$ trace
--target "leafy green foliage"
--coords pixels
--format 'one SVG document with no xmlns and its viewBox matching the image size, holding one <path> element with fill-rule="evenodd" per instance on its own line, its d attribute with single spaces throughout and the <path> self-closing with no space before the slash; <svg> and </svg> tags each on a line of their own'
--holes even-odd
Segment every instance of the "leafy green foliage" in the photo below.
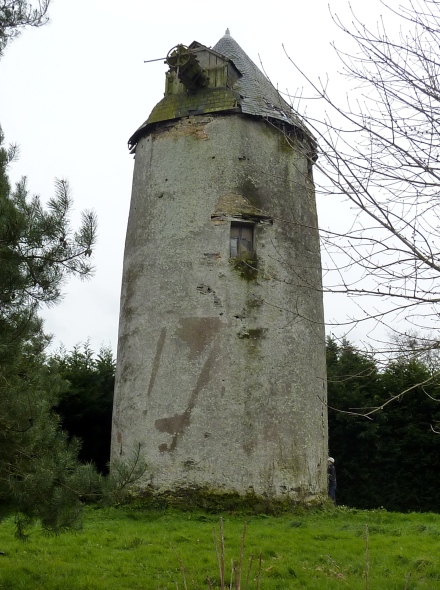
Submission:
<svg viewBox="0 0 440 590">
<path fill-rule="evenodd" d="M 94 463 L 101 473 L 107 473 L 110 459 L 110 445 L 115 366 L 115 362 L 111 349 L 107 348 L 102 348 L 96 357 L 87 342 L 82 347 L 76 346 L 69 354 L 63 349 L 51 358 L 56 363 L 59 373 L 68 383 L 68 388 L 56 406 L 56 411 L 60 416 L 63 429 L 67 431 L 70 437 L 77 437 L 83 442 L 78 456 L 81 461 Z"/>
<path fill-rule="evenodd" d="M 106 503 L 117 504 L 130 500 L 131 489 L 134 483 L 141 479 L 147 468 L 147 464 L 142 460 L 141 444 L 138 444 L 137 448 L 133 449 L 127 460 L 113 459 L 110 465 L 110 473 L 103 482 L 103 498 Z"/>
<path fill-rule="evenodd" d="M 85 212 L 79 230 L 73 231 L 70 226 L 69 215 L 72 203 L 66 181 L 56 182 L 56 194 L 44 209 L 38 196 L 30 198 L 24 180 L 12 191 L 7 176 L 7 169 L 15 150 L 1 147 L 3 138 L 0 133 L 0 491 L 1 516 L 15 512 L 18 536 L 24 536 L 26 527 L 35 520 L 40 520 L 46 530 L 59 531 L 71 526 L 78 519 L 80 498 L 96 494 L 99 478 L 92 469 L 77 462 L 79 443 L 74 440 L 69 441 L 61 429 L 58 417 L 54 410 L 66 385 L 53 362 L 48 361 L 44 352 L 48 340 L 43 331 L 38 309 L 43 304 L 55 304 L 59 299 L 63 282 L 68 275 L 85 277 L 91 274 L 90 257 L 96 234 L 96 220 L 93 212 Z"/>
<path fill-rule="evenodd" d="M 71 227 L 69 217 L 72 205 L 67 181 L 56 181 L 56 195 L 50 199 L 46 211 L 38 197 L 29 197 L 24 178 L 12 191 L 7 176 L 7 168 L 13 154 L 2 147 L 3 137 L 0 129 L 0 364 L 9 358 L 14 357 L 21 344 L 41 328 L 36 312 L 41 304 L 53 305 L 59 300 L 63 283 L 70 274 L 84 278 L 90 276 L 92 269 L 90 258 L 96 238 L 97 223 L 95 214 L 89 210 L 83 213 L 81 227 L 75 232 Z"/>
<path fill-rule="evenodd" d="M 14 145 L 7 150 L 3 145 L 4 137 L 0 128 L 0 519 L 14 512 L 17 536 L 24 538 L 28 527 L 38 519 L 46 531 L 58 532 L 79 524 L 81 498 L 95 498 L 101 485 L 101 479 L 92 466 L 80 464 L 77 459 L 80 445 L 77 439 L 67 437 L 60 427 L 60 419 L 53 409 L 60 401 L 66 383 L 59 374 L 55 363 L 48 360 L 44 352 L 48 339 L 44 334 L 38 312 L 41 305 L 52 305 L 59 301 L 63 284 L 68 276 L 89 277 L 92 272 L 90 260 L 96 236 L 96 216 L 91 210 L 83 212 L 80 227 L 75 231 L 70 224 L 72 201 L 67 180 L 55 180 L 55 195 L 44 208 L 39 197 L 29 195 L 25 177 L 11 190 L 6 169 L 18 152 Z M 0 57 L 7 44 L 27 26 L 41 26 L 47 22 L 47 12 L 51 0 L 38 0 L 32 4 L 24 0 L 0 0 Z"/>
<path fill-rule="evenodd" d="M 21 343 L 21 348 L 15 347 L 16 355 L 0 366 L 0 487 L 1 517 L 13 511 L 16 515 L 17 533 L 24 538 L 26 527 L 38 519 L 46 530 L 58 532 L 71 526 L 79 519 L 80 500 L 86 497 L 96 498 L 100 483 L 98 475 L 89 466 L 79 464 L 77 458 L 79 443 L 75 440 L 69 441 L 60 428 L 59 419 L 53 408 L 63 391 L 64 383 L 53 364 L 47 362 L 44 353 L 45 339 L 40 331 Z"/>
<path fill-rule="evenodd" d="M 436 370 L 419 360 L 401 356 L 394 360 L 384 369 L 379 371 L 373 360 L 344 340 L 341 344 L 329 338 L 327 344 L 330 454 L 336 458 L 338 484 L 337 497 L 339 503 L 362 508 L 371 508 L 382 506 L 394 510 L 438 510 L 438 486 L 437 475 L 440 468 L 440 435 L 434 433 L 433 429 L 440 420 L 440 386 Z M 369 412 L 374 408 L 379 408 L 367 418 L 362 415 Z"/>
<path fill-rule="evenodd" d="M 0 281 L 0 294 L 2 305 L 7 310 L 13 310 L 32 303 L 42 303 L 51 304 L 60 298 L 60 288 L 67 275 L 72 274 L 84 277 L 90 276 L 92 269 L 90 258 L 96 235 L 96 218 L 93 212 L 83 212 L 81 226 L 77 232 L 71 232 L 69 216 L 73 202 L 70 196 L 68 183 L 64 180 L 56 180 L 56 196 L 47 202 L 47 210 L 44 209 L 39 198 L 34 196 L 30 200 L 25 178 L 16 187 L 16 189 L 0 200 L 0 211 L 2 222 L 0 228 L 0 238 L 2 266 Z"/>
<path fill-rule="evenodd" d="M 384 411 L 384 420 L 376 456 L 376 468 L 386 475 L 380 486 L 376 484 L 376 497 L 381 493 L 392 499 L 395 510 L 438 510 L 438 475 L 440 468 L 440 435 L 433 433 L 432 426 L 440 421 L 440 389 L 437 376 L 418 360 L 403 361 L 393 362 L 383 373 L 380 380 L 384 393 L 389 396 L 394 396 L 406 391 Z"/>
</svg>

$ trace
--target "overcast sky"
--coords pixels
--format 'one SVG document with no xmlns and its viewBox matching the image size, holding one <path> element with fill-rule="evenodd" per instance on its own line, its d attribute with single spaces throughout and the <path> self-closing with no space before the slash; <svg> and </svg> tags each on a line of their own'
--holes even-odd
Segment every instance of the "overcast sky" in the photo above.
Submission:
<svg viewBox="0 0 440 590">
<path fill-rule="evenodd" d="M 286 57 L 283 48 L 313 77 L 329 75 L 334 86 L 342 86 L 336 72 L 339 65 L 329 42 L 335 41 L 340 45 L 346 42 L 332 21 L 327 0 L 252 2 L 223 2 L 203 5 L 170 1 L 153 3 L 142 0 L 53 0 L 50 24 L 40 29 L 28 30 L 8 47 L 0 64 L 0 123 L 8 141 L 20 144 L 20 160 L 9 169 L 12 181 L 27 175 L 30 191 L 46 200 L 52 195 L 55 177 L 68 179 L 73 191 L 76 219 L 83 208 L 94 208 L 99 218 L 99 239 L 95 254 L 96 273 L 91 281 L 70 280 L 65 289 L 65 296 L 61 305 L 44 312 L 46 331 L 53 334 L 55 348 L 62 342 L 68 349 L 89 338 L 94 351 L 106 344 L 116 350 L 123 251 L 130 198 L 133 161 L 127 150 L 127 139 L 148 117 L 153 107 L 163 96 L 166 67 L 162 61 L 147 63 L 143 61 L 164 57 L 178 42 L 188 45 L 194 40 L 211 47 L 224 35 L 226 28 L 254 62 L 262 65 L 275 86 L 295 92 L 303 84 Z M 379 0 L 369 0 L 368 4 L 353 2 L 356 12 L 373 23 L 381 13 Z M 319 202 L 319 223 L 327 228 L 332 222 L 333 204 Z M 348 1 L 336 0 L 330 3 L 331 10 L 349 21 Z M 326 317 L 344 319 L 344 312 L 330 301 L 326 303 Z"/>
</svg>

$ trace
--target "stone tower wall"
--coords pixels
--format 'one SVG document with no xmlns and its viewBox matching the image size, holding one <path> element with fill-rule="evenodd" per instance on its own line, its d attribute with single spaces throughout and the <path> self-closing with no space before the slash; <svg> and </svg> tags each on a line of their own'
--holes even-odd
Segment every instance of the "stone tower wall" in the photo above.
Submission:
<svg viewBox="0 0 440 590">
<path fill-rule="evenodd" d="M 178 486 L 206 486 L 215 491 L 253 492 L 305 500 L 326 492 L 327 433 L 324 335 L 319 244 L 313 185 L 303 143 L 295 139 L 292 148 L 279 130 L 263 120 L 238 114 L 196 116 L 162 124 L 138 141 L 124 263 L 111 457 L 126 457 L 139 442 L 148 467 L 142 485 L 151 485 L 156 489 L 172 489 Z M 242 216 L 256 219 L 254 241 L 257 261 L 249 266 L 230 258 L 230 222 Z"/>
</svg>

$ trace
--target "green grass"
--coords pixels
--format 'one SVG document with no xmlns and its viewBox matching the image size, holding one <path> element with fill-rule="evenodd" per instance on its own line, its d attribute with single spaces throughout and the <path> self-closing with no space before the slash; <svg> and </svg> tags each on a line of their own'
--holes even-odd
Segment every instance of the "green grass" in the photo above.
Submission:
<svg viewBox="0 0 440 590">
<path fill-rule="evenodd" d="M 258 516 L 248 517 L 223 514 L 227 589 L 230 580 L 231 559 L 239 560 L 243 528 L 246 520 L 245 553 L 241 589 L 245 588 L 246 571 L 251 553 L 254 559 L 248 590 L 257 589 L 258 555 L 262 553 L 260 590 L 310 589 L 317 590 L 348 589 L 389 590 L 440 589 L 440 514 L 402 514 L 383 511 L 360 511 L 340 508 L 329 511 L 310 511 L 276 517 Z M 133 507 L 99 509 L 87 507 L 83 530 L 78 533 L 67 533 L 57 537 L 46 536 L 36 527 L 26 543 L 14 539 L 14 520 L 4 521 L 0 527 L 0 589 L 87 590 L 185 589 L 182 572 L 184 566 L 188 589 L 207 589 L 206 576 L 211 578 L 213 588 L 219 588 L 219 573 L 212 532 L 219 529 L 219 516 L 195 512 L 154 511 Z M 368 586 L 365 574 L 367 564 L 369 571 Z M 366 558 L 368 524 L 368 561 Z"/>
</svg>

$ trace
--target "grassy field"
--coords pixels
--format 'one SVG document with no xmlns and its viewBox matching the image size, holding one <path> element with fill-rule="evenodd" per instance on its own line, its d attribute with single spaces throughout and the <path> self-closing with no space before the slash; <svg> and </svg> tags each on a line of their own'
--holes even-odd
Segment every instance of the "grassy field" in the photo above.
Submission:
<svg viewBox="0 0 440 590">
<path fill-rule="evenodd" d="M 225 548 L 225 587 L 229 588 L 232 560 L 236 560 L 239 569 L 242 535 L 246 521 L 246 529 L 240 590 L 331 589 L 406 590 L 440 588 L 440 514 L 401 514 L 382 511 L 358 511 L 341 508 L 332 510 L 303 512 L 276 517 L 247 517 L 222 514 Z M 0 590 L 28 589 L 67 590 L 205 589 L 221 587 L 213 533 L 219 538 L 220 516 L 196 512 L 151 511 L 133 507 L 99 509 L 88 507 L 85 514 L 83 531 L 52 537 L 44 536 L 37 527 L 25 544 L 14 539 L 14 521 L 5 521 L 0 526 Z M 246 581 L 251 554 L 254 555 L 248 585 Z M 217 542 L 221 559 L 221 543 Z"/>
</svg>

